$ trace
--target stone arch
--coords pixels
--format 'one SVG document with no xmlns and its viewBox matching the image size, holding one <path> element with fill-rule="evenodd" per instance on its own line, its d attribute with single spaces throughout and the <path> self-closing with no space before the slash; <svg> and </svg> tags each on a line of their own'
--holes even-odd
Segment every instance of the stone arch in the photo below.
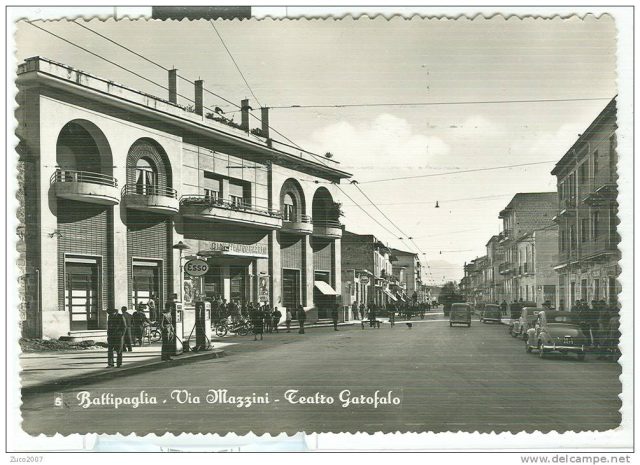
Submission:
<svg viewBox="0 0 640 465">
<path fill-rule="evenodd" d="M 295 221 L 301 221 L 301 216 L 306 214 L 306 203 L 303 189 L 299 182 L 292 178 L 288 178 L 283 184 L 280 193 L 280 210 L 284 213 L 285 203 L 289 203 L 286 198 L 290 198 L 294 205 L 295 217 Z"/>
<path fill-rule="evenodd" d="M 158 142 L 150 138 L 145 137 L 137 140 L 133 143 L 128 152 L 126 165 L 127 167 L 127 176 L 126 181 L 128 185 L 136 184 L 137 173 L 136 169 L 141 161 L 148 163 L 153 169 L 157 176 L 157 184 L 159 189 L 172 188 L 173 186 L 172 173 L 170 161 L 165 151 Z"/>
<path fill-rule="evenodd" d="M 56 163 L 62 170 L 71 170 L 86 171 L 113 176 L 113 161 L 111 148 L 105 135 L 93 122 L 81 119 L 75 119 L 65 124 L 59 133 L 56 144 Z"/>
<path fill-rule="evenodd" d="M 335 222 L 339 221 L 340 214 L 339 209 L 328 189 L 324 187 L 320 187 L 314 193 L 312 205 L 312 214 L 314 222 L 323 222 L 330 221 Z"/>
</svg>

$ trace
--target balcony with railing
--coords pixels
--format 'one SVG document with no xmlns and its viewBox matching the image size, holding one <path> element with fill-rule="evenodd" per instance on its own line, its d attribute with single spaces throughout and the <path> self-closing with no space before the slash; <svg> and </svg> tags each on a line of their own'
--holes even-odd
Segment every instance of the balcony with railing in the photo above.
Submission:
<svg viewBox="0 0 640 465">
<path fill-rule="evenodd" d="M 172 188 L 148 185 L 126 184 L 122 190 L 122 202 L 125 207 L 136 210 L 167 214 L 176 214 L 179 210 L 179 202 L 177 196 L 177 191 Z"/>
<path fill-rule="evenodd" d="M 325 219 L 319 219 L 313 218 L 313 235 L 315 236 L 333 239 L 340 238 L 342 237 L 342 225 L 339 220 Z"/>
<path fill-rule="evenodd" d="M 60 198 L 71 200 L 104 205 L 117 205 L 120 197 L 118 189 L 117 180 L 112 176 L 94 172 L 62 169 L 57 169 L 50 178 L 50 183 L 56 196 Z"/>
<path fill-rule="evenodd" d="M 498 270 L 500 275 L 507 275 L 513 272 L 513 264 L 509 262 L 504 262 L 499 265 Z"/>
<path fill-rule="evenodd" d="M 307 215 L 297 214 L 294 213 L 291 217 L 283 216 L 282 229 L 280 229 L 284 232 L 289 232 L 291 233 L 308 235 L 312 234 L 314 229 L 313 222 L 311 216 Z"/>
<path fill-rule="evenodd" d="M 591 191 L 583 198 L 583 202 L 587 205 L 594 207 L 604 207 L 609 205 L 617 200 L 618 190 L 616 183 L 610 182 L 604 182 Z"/>
<path fill-rule="evenodd" d="M 255 207 L 251 204 L 250 200 L 239 197 L 235 197 L 228 199 L 223 199 L 216 196 L 202 194 L 204 195 L 188 195 L 180 197 L 180 211 L 184 217 L 230 224 L 248 225 L 264 229 L 280 229 L 282 226 L 282 217 L 280 212 L 272 209 Z"/>
</svg>

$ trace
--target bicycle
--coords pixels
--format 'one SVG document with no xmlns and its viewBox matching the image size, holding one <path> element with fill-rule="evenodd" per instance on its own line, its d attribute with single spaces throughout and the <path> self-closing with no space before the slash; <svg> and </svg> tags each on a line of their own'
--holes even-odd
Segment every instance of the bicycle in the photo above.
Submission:
<svg viewBox="0 0 640 465">
<path fill-rule="evenodd" d="M 241 336 L 246 336 L 252 330 L 252 326 L 250 322 L 246 320 L 243 320 L 236 323 L 229 324 L 229 323 L 225 321 L 221 321 L 215 324 L 215 332 L 218 337 L 222 337 L 231 332 Z"/>
</svg>

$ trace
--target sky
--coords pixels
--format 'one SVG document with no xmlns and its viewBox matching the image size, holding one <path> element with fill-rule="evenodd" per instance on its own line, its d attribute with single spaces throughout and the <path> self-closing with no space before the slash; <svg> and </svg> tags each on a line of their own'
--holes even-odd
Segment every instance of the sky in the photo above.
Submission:
<svg viewBox="0 0 640 465">
<path fill-rule="evenodd" d="M 347 194 L 386 228 L 379 226 L 346 196 L 338 200 L 343 203 L 347 228 L 355 233 L 372 233 L 392 247 L 424 253 L 421 260 L 429 265 L 426 282 L 434 284 L 463 277 L 463 263 L 485 254 L 485 243 L 502 229 L 498 214 L 516 193 L 556 191 L 551 169 L 616 93 L 616 25 L 610 16 L 546 20 L 510 18 L 440 20 L 430 19 L 384 19 L 216 21 L 215 26 L 250 86 L 249 90 L 211 24 L 203 21 L 90 21 L 81 23 L 190 79 L 203 79 L 207 89 L 234 102 L 249 98 L 258 118 L 260 106 L 279 107 L 270 110 L 270 125 L 304 148 L 322 154 L 329 151 L 391 223 L 351 183 L 342 187 Z M 167 91 L 24 23 L 18 24 L 16 38 L 18 63 L 36 54 L 165 98 Z M 166 72 L 69 21 L 36 24 L 166 87 Z M 205 106 L 218 106 L 239 120 L 235 107 L 207 93 Z M 365 104 L 361 107 L 290 108 L 299 106 Z M 193 89 L 182 81 L 180 93 L 192 97 Z M 540 164 L 495 170 L 483 169 L 531 163 Z M 537 100 L 533 102 L 488 104 L 479 102 Z M 578 101 L 548 102 L 557 99 L 599 99 Z M 397 105 L 409 103 L 431 103 L 420 106 Z"/>
</svg>

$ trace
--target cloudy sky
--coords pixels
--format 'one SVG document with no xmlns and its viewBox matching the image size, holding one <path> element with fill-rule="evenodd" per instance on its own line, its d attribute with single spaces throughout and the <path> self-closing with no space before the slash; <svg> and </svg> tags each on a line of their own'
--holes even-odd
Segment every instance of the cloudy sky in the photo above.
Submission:
<svg viewBox="0 0 640 465">
<path fill-rule="evenodd" d="M 320 153 L 331 152 L 379 208 L 424 252 L 431 269 L 429 280 L 460 279 L 464 262 L 484 254 L 487 240 L 502 229 L 497 215 L 515 193 L 555 191 L 551 168 L 616 93 L 616 26 L 611 16 L 581 20 L 489 19 L 464 20 L 384 19 L 222 21 L 214 24 L 263 107 L 367 104 L 359 107 L 299 108 L 271 109 L 271 125 L 306 149 Z M 182 75 L 193 80 L 201 77 L 208 89 L 236 103 L 248 96 L 255 109 L 259 106 L 231 61 L 212 25 L 206 22 L 123 21 L 82 23 L 166 67 L 177 67 Z M 166 91 L 25 23 L 17 26 L 17 61 L 37 54 L 163 97 Z M 38 25 L 165 86 L 165 72 L 75 24 L 64 21 Z M 391 246 L 407 249 L 396 230 L 354 186 L 346 185 L 344 191 L 395 234 L 380 227 L 348 199 L 343 197 L 346 227 L 355 232 L 373 233 Z M 469 102 L 544 100 L 556 99 L 601 99 L 580 101 L 490 104 Z M 233 112 L 234 107 L 207 94 L 205 105 Z M 515 168 L 448 174 L 452 172 L 540 162 L 546 163 Z M 183 83 L 180 92 L 190 97 L 194 90 Z M 399 105 L 428 102 L 432 105 Z"/>
</svg>

